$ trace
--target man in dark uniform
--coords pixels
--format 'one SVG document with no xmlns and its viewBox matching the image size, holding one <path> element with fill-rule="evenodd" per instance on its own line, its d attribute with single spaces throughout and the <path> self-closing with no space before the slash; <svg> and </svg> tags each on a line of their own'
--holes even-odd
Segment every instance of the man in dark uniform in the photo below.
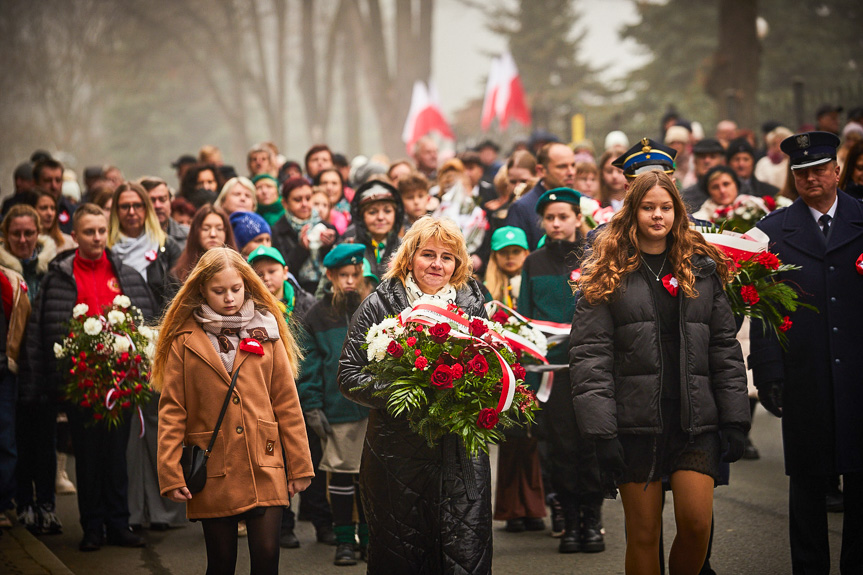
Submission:
<svg viewBox="0 0 863 575">
<path fill-rule="evenodd" d="M 838 189 L 839 168 L 835 158 L 840 139 L 829 132 L 810 132 L 793 135 L 781 142 L 781 149 L 790 157 L 790 166 L 800 197 L 790 207 L 773 212 L 757 225 L 770 236 L 771 249 L 784 263 L 798 265 L 801 269 L 782 273 L 780 278 L 799 288 L 800 301 L 814 305 L 819 312 L 801 308 L 791 314 L 787 349 L 783 350 L 776 339 L 753 323 L 749 361 L 762 405 L 782 420 L 786 474 L 790 476 L 789 511 L 792 567 L 795 574 L 829 574 L 830 562 L 825 496 L 830 476 L 843 475 L 845 504 L 840 570 L 843 575 L 863 572 L 863 426 L 860 419 L 863 408 L 863 329 L 863 299 L 863 204 Z"/>
</svg>

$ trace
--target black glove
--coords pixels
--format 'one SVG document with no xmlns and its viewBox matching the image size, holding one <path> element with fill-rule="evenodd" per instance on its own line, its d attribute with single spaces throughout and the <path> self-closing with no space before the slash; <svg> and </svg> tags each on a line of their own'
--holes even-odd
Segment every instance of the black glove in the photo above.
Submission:
<svg viewBox="0 0 863 575">
<path fill-rule="evenodd" d="M 742 457 L 745 448 L 746 440 L 746 434 L 736 427 L 727 427 L 722 429 L 720 433 L 721 443 L 722 461 L 732 463 L 738 460 Z"/>
<path fill-rule="evenodd" d="M 595 444 L 597 459 L 601 471 L 616 480 L 623 472 L 626 466 L 624 456 L 624 448 L 617 437 L 612 439 L 596 439 Z"/>
<path fill-rule="evenodd" d="M 332 429 L 324 412 L 320 409 L 314 409 L 304 412 L 306 423 L 315 433 L 319 438 L 323 439 L 328 435 L 332 434 Z"/>
<path fill-rule="evenodd" d="M 778 382 L 772 382 L 759 388 L 758 393 L 758 398 L 762 405 L 773 415 L 780 418 L 782 417 L 782 385 Z"/>
</svg>

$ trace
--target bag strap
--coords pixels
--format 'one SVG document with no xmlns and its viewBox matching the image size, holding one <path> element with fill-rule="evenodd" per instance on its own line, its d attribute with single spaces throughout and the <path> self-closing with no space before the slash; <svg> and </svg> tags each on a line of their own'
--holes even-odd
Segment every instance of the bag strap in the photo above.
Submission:
<svg viewBox="0 0 863 575">
<path fill-rule="evenodd" d="M 219 430 L 228 406 L 232 394 L 235 386 L 239 371 L 239 365 L 233 375 L 229 388 L 222 406 L 221 411 L 206 452 L 206 456 L 209 457 L 209 455 L 214 446 L 217 436 Z"/>
</svg>

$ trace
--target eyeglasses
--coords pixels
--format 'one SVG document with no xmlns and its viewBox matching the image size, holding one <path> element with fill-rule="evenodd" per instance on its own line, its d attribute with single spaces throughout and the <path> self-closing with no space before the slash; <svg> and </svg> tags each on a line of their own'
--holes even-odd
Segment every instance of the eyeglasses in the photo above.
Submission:
<svg viewBox="0 0 863 575">
<path fill-rule="evenodd" d="M 136 211 L 136 212 L 143 211 L 144 207 L 144 204 L 139 202 L 140 203 L 122 204 L 118 204 L 118 209 L 123 212 L 127 212 Z"/>
</svg>

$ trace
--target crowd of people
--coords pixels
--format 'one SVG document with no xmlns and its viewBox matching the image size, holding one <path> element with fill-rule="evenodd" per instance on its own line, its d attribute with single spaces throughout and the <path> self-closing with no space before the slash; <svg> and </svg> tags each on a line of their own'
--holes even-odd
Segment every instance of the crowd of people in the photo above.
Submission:
<svg viewBox="0 0 863 575">
<path fill-rule="evenodd" d="M 82 179 L 47 152 L 37 151 L 14 171 L 15 192 L 2 203 L 0 254 L 0 366 L 0 528 L 19 522 L 38 536 L 63 532 L 55 507 L 57 494 L 77 493 L 84 552 L 106 545 L 146 546 L 145 530 L 174 529 L 189 520 L 202 522 L 210 573 L 233 573 L 239 536 L 248 536 L 254 573 L 277 573 L 280 548 L 299 548 L 295 520 L 311 520 L 319 543 L 333 545 L 336 566 L 368 561 L 369 573 L 490 573 L 493 518 L 511 532 L 550 530 L 560 553 L 605 551 L 602 500 L 620 493 L 626 517 L 626 573 L 658 573 L 665 561 L 660 538 L 664 489 L 673 491 L 678 532 L 667 562 L 671 573 L 710 573 L 713 487 L 729 482 L 729 462 L 760 457 L 748 434 L 757 399 L 784 421 L 786 468 L 791 478 L 791 555 L 795 573 L 828 573 L 826 511 L 845 511 L 841 573 L 858 573 L 863 563 L 863 434 L 855 418 L 860 401 L 856 322 L 863 309 L 856 295 L 863 272 L 863 109 L 852 110 L 842 128 L 837 106 L 823 106 L 813 131 L 797 133 L 772 121 L 763 125 L 761 138 L 725 119 L 708 138 L 699 125 L 669 114 L 657 141 L 610 132 L 600 151 L 587 141 L 565 144 L 549 134 L 516 144 L 505 158 L 492 140 L 444 158 L 431 136 L 419 140 L 410 159 L 346 158 L 320 143 L 309 148 L 302 163 L 286 159 L 271 141 L 252 146 L 241 169 L 226 165 L 218 148 L 207 146 L 174 162 L 176 185 L 155 176 L 128 178 L 115 166 L 87 167 Z M 571 339 L 552 347 L 547 357 L 554 381 L 535 425 L 509 430 L 498 452 L 496 494 L 487 455 L 470 456 L 455 435 L 433 448 L 385 409 L 379 386 L 366 386 L 364 334 L 372 325 L 409 307 L 421 296 L 456 304 L 473 316 L 486 316 L 486 303 L 499 302 L 533 320 L 571 324 Z M 161 331 L 153 365 L 154 400 L 118 426 L 93 425 L 88 407 L 68 404 L 54 347 L 64 339 L 75 305 L 98 311 L 122 293 Z M 785 350 L 755 322 L 734 317 L 722 290 L 730 275 L 725 256 L 690 227 L 692 222 L 713 223 L 748 197 L 768 206 L 789 205 L 758 222 L 783 262 L 803 267 L 786 275 L 821 312 L 798 312 Z M 208 490 L 189 492 L 180 465 L 182 446 L 208 448 Z M 532 371 L 525 381 L 536 392 L 543 375 Z M 74 485 L 65 463 L 75 457 Z M 301 491 L 299 510 L 288 504 Z"/>
</svg>

